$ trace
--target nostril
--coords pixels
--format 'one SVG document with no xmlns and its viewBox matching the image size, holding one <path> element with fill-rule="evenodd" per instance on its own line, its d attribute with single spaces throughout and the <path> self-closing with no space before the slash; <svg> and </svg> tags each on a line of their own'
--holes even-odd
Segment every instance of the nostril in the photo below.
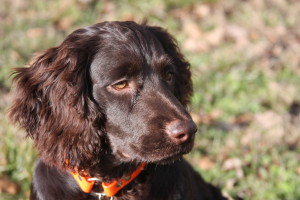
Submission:
<svg viewBox="0 0 300 200">
<path fill-rule="evenodd" d="M 187 120 L 181 121 L 177 120 L 170 123 L 166 126 L 166 131 L 169 137 L 173 140 L 178 144 L 182 143 L 188 140 L 197 130 L 197 128 L 195 124 L 192 120 Z"/>
<path fill-rule="evenodd" d="M 187 134 L 183 133 L 184 134 L 179 134 L 176 138 L 181 140 L 186 138 L 184 137 L 187 137 Z"/>
</svg>

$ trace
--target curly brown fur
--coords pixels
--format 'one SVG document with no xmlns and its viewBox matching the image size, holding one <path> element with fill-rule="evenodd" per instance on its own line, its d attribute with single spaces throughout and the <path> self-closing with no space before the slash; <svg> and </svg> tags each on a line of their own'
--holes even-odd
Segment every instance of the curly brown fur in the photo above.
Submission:
<svg viewBox="0 0 300 200">
<path fill-rule="evenodd" d="M 14 123 L 18 123 L 34 141 L 39 154 L 40 159 L 37 163 L 32 186 L 31 199 L 95 199 L 94 193 L 86 194 L 82 192 L 67 170 L 72 169 L 84 170 L 89 176 L 93 176 L 105 181 L 109 181 L 131 172 L 142 162 L 148 162 L 147 167 L 137 179 L 123 189 L 116 195 L 115 199 L 222 199 L 220 192 L 213 187 L 205 183 L 181 157 L 192 149 L 196 127 L 185 108 L 192 93 L 191 75 L 188 63 L 180 52 L 173 37 L 164 29 L 143 24 L 139 25 L 133 22 L 104 22 L 76 30 L 71 34 L 58 46 L 39 53 L 31 63 L 29 67 L 16 69 L 14 80 L 17 92 L 10 110 L 10 117 Z"/>
</svg>

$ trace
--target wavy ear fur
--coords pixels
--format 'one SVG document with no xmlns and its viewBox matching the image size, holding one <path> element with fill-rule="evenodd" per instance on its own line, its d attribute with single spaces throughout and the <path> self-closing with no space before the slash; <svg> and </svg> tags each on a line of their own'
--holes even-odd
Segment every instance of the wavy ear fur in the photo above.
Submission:
<svg viewBox="0 0 300 200">
<path fill-rule="evenodd" d="M 171 35 L 165 30 L 159 27 L 151 27 L 150 25 L 149 29 L 156 37 L 159 40 L 167 54 L 169 54 L 177 68 L 178 72 L 178 74 L 176 74 L 176 96 L 183 105 L 186 106 L 189 102 L 191 96 L 193 92 L 193 89 L 191 77 L 190 66 L 189 62 L 187 62 L 177 46 L 176 41 L 172 35 Z"/>
<path fill-rule="evenodd" d="M 49 164 L 55 165 L 60 168 L 64 168 L 67 159 L 70 167 L 88 168 L 96 164 L 95 158 L 99 157 L 101 145 L 101 121 L 103 124 L 100 107 L 94 101 L 91 94 L 91 85 L 89 75 L 89 66 L 97 48 L 95 46 L 95 41 L 100 39 L 90 35 L 93 30 L 86 29 L 80 29 L 71 34 L 60 46 L 49 49 L 40 53 L 27 68 L 20 68 L 16 69 L 14 80 L 16 87 L 17 93 L 13 101 L 10 111 L 10 117 L 14 123 L 18 123 L 34 141 L 41 158 Z"/>
</svg>

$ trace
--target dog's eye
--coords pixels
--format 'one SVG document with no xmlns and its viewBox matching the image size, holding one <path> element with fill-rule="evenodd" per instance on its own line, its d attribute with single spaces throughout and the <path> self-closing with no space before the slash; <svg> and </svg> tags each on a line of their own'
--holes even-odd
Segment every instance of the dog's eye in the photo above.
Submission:
<svg viewBox="0 0 300 200">
<path fill-rule="evenodd" d="M 121 81 L 117 83 L 112 86 L 114 89 L 119 90 L 126 88 L 128 86 L 128 82 L 126 81 Z"/>
<path fill-rule="evenodd" d="M 165 78 L 165 80 L 169 82 L 173 80 L 174 74 L 173 72 L 167 72 Z"/>
</svg>

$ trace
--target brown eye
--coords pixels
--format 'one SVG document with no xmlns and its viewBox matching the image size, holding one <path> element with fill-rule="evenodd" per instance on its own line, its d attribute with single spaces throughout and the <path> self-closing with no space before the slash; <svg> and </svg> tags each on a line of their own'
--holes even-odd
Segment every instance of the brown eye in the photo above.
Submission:
<svg viewBox="0 0 300 200">
<path fill-rule="evenodd" d="M 166 81 L 172 81 L 174 76 L 174 73 L 172 72 L 167 72 L 166 77 L 165 76 Z"/>
<path fill-rule="evenodd" d="M 128 86 L 128 82 L 126 81 L 123 81 L 119 82 L 113 85 L 112 87 L 115 89 L 120 90 L 126 88 Z"/>
</svg>

